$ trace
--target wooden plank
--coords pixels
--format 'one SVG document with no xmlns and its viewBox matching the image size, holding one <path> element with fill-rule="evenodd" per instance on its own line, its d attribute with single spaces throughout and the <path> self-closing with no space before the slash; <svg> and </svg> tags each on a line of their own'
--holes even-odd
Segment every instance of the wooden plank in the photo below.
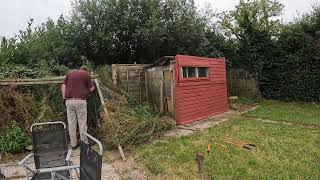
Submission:
<svg viewBox="0 0 320 180">
<path fill-rule="evenodd" d="M 211 86 L 201 86 L 197 88 L 195 87 L 184 87 L 180 88 L 180 90 L 178 94 L 190 94 L 195 93 L 195 92 L 200 94 L 201 93 L 207 93 L 211 92 L 210 93 L 221 90 L 226 90 L 226 85 L 220 84 L 221 85 Z"/>
<path fill-rule="evenodd" d="M 116 88 L 117 86 L 117 81 L 118 83 L 117 78 L 117 68 L 115 64 L 112 64 L 112 76 L 113 84 Z"/>
<path fill-rule="evenodd" d="M 222 106 L 220 107 L 216 106 L 215 108 L 209 109 L 205 109 L 201 110 L 201 113 L 199 110 L 195 109 L 195 111 L 185 112 L 179 112 L 179 117 L 184 118 L 198 116 L 210 114 L 212 114 L 218 111 L 220 111 L 228 108 L 226 107 L 222 107 Z"/>
<path fill-rule="evenodd" d="M 101 102 L 101 104 L 103 107 L 104 112 L 108 118 L 109 114 L 109 113 L 106 108 L 103 95 L 101 91 L 99 83 L 97 79 L 95 79 L 94 82 L 96 86 L 96 88 L 98 92 L 99 97 Z M 123 161 L 127 161 L 126 160 L 124 153 L 120 144 L 119 143 L 118 148 L 120 153 L 123 160 Z"/>
<path fill-rule="evenodd" d="M 148 94 L 149 96 L 148 89 L 148 80 L 147 71 L 145 71 L 144 73 L 145 75 L 145 79 L 144 77 L 145 83 L 145 87 L 146 97 L 146 101 L 149 102 L 149 98 Z"/>
<path fill-rule="evenodd" d="M 183 119 L 179 117 L 176 118 L 178 126 L 179 125 L 186 124 L 201 120 L 206 119 L 213 116 L 218 115 L 218 114 L 226 112 L 228 110 L 221 110 L 223 111 L 218 111 L 208 115 L 204 115 L 200 116 L 190 117 L 187 119 L 188 118 L 183 118 Z"/>
<path fill-rule="evenodd" d="M 129 78 L 128 73 L 128 67 L 126 71 L 126 76 L 127 88 L 127 92 L 129 95 L 129 86 L 128 82 Z"/>
<path fill-rule="evenodd" d="M 190 102 L 179 103 L 176 105 L 179 105 L 179 108 L 176 109 L 180 112 L 181 111 L 191 111 L 195 109 L 200 109 L 213 108 L 214 106 L 218 106 L 227 105 L 227 100 L 225 101 L 217 101 L 219 102 L 213 101 L 200 102 L 196 102 L 193 104 Z"/>
<path fill-rule="evenodd" d="M 0 85 L 3 86 L 24 86 L 39 85 L 55 84 L 62 84 L 62 81 L 41 81 L 25 82 L 16 82 L 12 81 L 14 82 L 0 82 Z"/>
<path fill-rule="evenodd" d="M 185 107 L 185 109 L 179 108 L 176 110 L 178 111 L 180 115 L 185 114 L 202 114 L 208 111 L 210 111 L 214 112 L 221 108 L 223 108 L 227 107 L 227 102 L 223 102 L 225 103 L 218 103 L 208 104 L 204 106 L 193 106 Z"/>
<path fill-rule="evenodd" d="M 42 78 L 32 79 L 28 78 L 22 79 L 6 79 L 0 80 L 0 82 L 40 82 L 47 81 L 45 82 L 50 81 L 57 81 L 61 80 L 61 81 L 65 79 L 65 76 L 57 76 L 59 77 L 54 77 Z M 92 80 L 93 79 L 95 79 L 99 76 L 97 75 L 91 75 Z"/>
<path fill-rule="evenodd" d="M 222 98 L 216 99 L 221 96 L 225 96 L 226 97 L 226 93 L 224 92 L 219 94 L 218 94 L 214 96 L 213 95 L 209 95 L 207 94 L 200 97 L 194 96 L 193 96 L 189 98 L 180 98 L 178 95 L 178 98 L 176 102 L 176 103 L 180 105 L 180 104 L 185 103 L 195 103 L 199 102 L 216 101 L 222 101 L 222 100 Z M 228 99 L 226 98 L 224 100 L 223 98 L 223 101 L 225 101 Z"/>
<path fill-rule="evenodd" d="M 123 161 L 126 161 L 126 158 L 122 148 L 121 145 L 118 145 L 118 149 L 122 158 Z"/>
<path fill-rule="evenodd" d="M 194 95 L 194 93 L 197 93 L 197 95 L 209 94 L 213 94 L 217 92 L 219 93 L 220 92 L 226 92 L 226 86 L 222 86 L 224 87 L 219 87 L 218 89 L 218 87 L 214 89 L 212 87 L 210 88 L 201 88 L 200 86 L 198 91 L 195 89 L 190 89 L 190 91 L 186 90 L 188 89 L 183 89 L 181 88 L 179 92 L 177 94 L 178 96 L 182 95 L 181 96 L 185 95 L 189 96 L 187 95 Z"/>
<path fill-rule="evenodd" d="M 164 96 L 163 92 L 164 90 L 163 86 L 163 82 L 161 79 L 160 84 L 160 90 L 161 88 L 160 94 L 160 98 L 159 96 L 160 102 L 160 113 L 163 113 L 164 112 L 164 108 L 163 105 L 164 107 L 163 100 L 164 102 L 163 94 Z"/>
<path fill-rule="evenodd" d="M 218 90 L 216 91 L 207 91 L 210 93 L 201 93 L 197 94 L 193 93 L 188 93 L 180 94 L 182 93 L 176 94 L 176 95 L 178 99 L 182 99 L 184 101 L 189 99 L 190 98 L 194 98 L 195 96 L 195 99 L 206 98 L 215 98 L 221 95 L 222 94 L 226 94 L 226 90 Z M 176 101 L 179 102 L 179 101 L 180 100 Z"/>
<path fill-rule="evenodd" d="M 205 81 L 181 81 L 179 82 L 179 86 L 197 86 L 208 85 L 221 84 L 225 84 L 227 83 L 226 79 L 214 79 L 210 81 L 209 80 L 207 81 L 203 80 Z"/>
<path fill-rule="evenodd" d="M 108 117 L 109 115 L 109 113 L 106 108 L 102 92 L 101 91 L 99 83 L 97 79 L 95 79 L 94 82 L 96 86 L 97 91 L 100 99 L 101 104 L 103 107 L 104 112 Z"/>
<path fill-rule="evenodd" d="M 139 87 L 140 89 L 139 88 L 140 96 L 140 101 L 142 101 L 142 94 L 141 90 L 142 92 L 141 83 Z M 139 70 L 139 82 L 141 82 L 141 72 Z"/>
</svg>

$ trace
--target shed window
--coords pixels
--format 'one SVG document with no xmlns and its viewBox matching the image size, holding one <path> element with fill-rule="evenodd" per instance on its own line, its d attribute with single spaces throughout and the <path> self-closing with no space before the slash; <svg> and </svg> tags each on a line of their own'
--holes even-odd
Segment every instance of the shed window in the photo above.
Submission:
<svg viewBox="0 0 320 180">
<path fill-rule="evenodd" d="M 194 67 L 189 67 L 187 68 L 188 74 L 188 78 L 195 77 L 196 77 L 196 68 Z"/>
<path fill-rule="evenodd" d="M 200 77 L 209 77 L 209 68 L 207 67 L 182 67 L 182 74 L 183 78 L 187 78 Z"/>
<path fill-rule="evenodd" d="M 208 77 L 209 75 L 209 68 L 207 67 L 197 67 L 198 73 L 198 77 Z"/>
<path fill-rule="evenodd" d="M 182 67 L 183 74 L 183 78 L 187 78 L 188 76 L 188 67 Z"/>
</svg>

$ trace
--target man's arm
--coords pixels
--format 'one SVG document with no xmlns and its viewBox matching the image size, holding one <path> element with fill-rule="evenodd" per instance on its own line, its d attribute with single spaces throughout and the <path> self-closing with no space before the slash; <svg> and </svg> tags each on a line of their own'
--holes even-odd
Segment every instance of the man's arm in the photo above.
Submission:
<svg viewBox="0 0 320 180">
<path fill-rule="evenodd" d="M 92 83 L 92 87 L 90 88 L 90 92 L 93 92 L 95 89 L 95 87 Z"/>
<path fill-rule="evenodd" d="M 91 77 L 89 73 L 88 72 L 87 86 L 88 87 L 90 92 L 93 92 L 95 89 L 94 83 L 92 83 Z"/>
<path fill-rule="evenodd" d="M 64 99 L 66 99 L 65 95 L 66 91 L 66 85 L 63 83 L 61 86 L 61 90 L 63 98 Z"/>
<path fill-rule="evenodd" d="M 64 99 L 66 99 L 66 85 L 68 82 L 68 74 L 67 74 L 63 82 L 62 81 L 61 90 L 63 98 Z"/>
</svg>

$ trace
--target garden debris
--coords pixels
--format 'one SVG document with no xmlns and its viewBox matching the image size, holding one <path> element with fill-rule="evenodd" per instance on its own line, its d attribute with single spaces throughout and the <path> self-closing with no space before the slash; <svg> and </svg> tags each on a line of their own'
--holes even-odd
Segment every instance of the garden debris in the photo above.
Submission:
<svg viewBox="0 0 320 180">
<path fill-rule="evenodd" d="M 225 140 L 225 142 L 236 146 L 237 147 L 244 148 L 250 150 L 254 147 L 256 147 L 256 145 L 251 143 L 247 143 L 240 141 L 232 140 L 229 139 Z"/>
<path fill-rule="evenodd" d="M 35 85 L 54 84 L 61 84 L 65 78 L 65 76 L 60 76 L 58 77 L 41 78 L 37 79 L 26 79 L 28 78 L 20 79 L 8 79 L 0 80 L 0 86 L 16 86 L 20 85 L 24 86 Z M 91 78 L 94 79 L 98 76 L 96 75 L 91 75 Z"/>
<path fill-rule="evenodd" d="M 237 104 L 230 104 L 229 107 L 230 109 L 235 111 L 240 109 L 240 106 Z"/>
<path fill-rule="evenodd" d="M 202 171 L 204 159 L 204 154 L 202 153 L 197 153 L 196 155 L 196 159 L 198 167 L 198 172 L 200 173 Z"/>
<path fill-rule="evenodd" d="M 250 150 L 254 147 L 256 147 L 256 145 L 254 144 L 247 144 L 243 145 L 243 148 Z"/>
<path fill-rule="evenodd" d="M 14 120 L 18 122 L 20 124 L 27 130 L 28 125 L 32 124 L 31 123 L 30 121 L 34 115 L 38 111 L 38 107 L 35 106 L 33 102 L 35 102 L 34 98 L 30 93 L 26 93 L 18 91 L 15 87 L 0 87 L 0 111 L 1 117 L 0 136 L 9 126 L 11 121 Z"/>
<path fill-rule="evenodd" d="M 120 143 L 122 151 L 130 149 L 139 144 L 149 142 L 153 139 L 163 134 L 166 130 L 171 129 L 174 125 L 174 123 L 165 119 L 159 117 L 159 114 L 151 108 L 148 104 L 138 101 L 116 87 L 114 87 L 111 79 L 112 75 L 110 71 L 104 68 L 105 69 L 100 69 L 101 74 L 98 76 L 106 78 L 99 82 L 101 96 L 103 94 L 103 101 L 100 113 L 100 137 L 108 149 L 116 149 Z M 106 114 L 103 106 L 105 106 L 108 112 Z"/>
</svg>

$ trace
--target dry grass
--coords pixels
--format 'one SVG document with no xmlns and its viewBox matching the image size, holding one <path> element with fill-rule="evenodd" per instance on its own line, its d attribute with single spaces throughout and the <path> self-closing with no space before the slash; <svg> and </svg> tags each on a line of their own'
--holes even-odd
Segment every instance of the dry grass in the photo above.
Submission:
<svg viewBox="0 0 320 180">
<path fill-rule="evenodd" d="M 107 99 L 105 102 L 106 106 L 110 113 L 107 115 L 101 112 L 101 132 L 102 138 L 106 145 L 112 148 L 117 147 L 120 143 L 125 149 L 129 149 L 139 144 L 151 141 L 151 140 L 160 136 L 165 131 L 171 128 L 173 125 L 172 123 L 160 118 L 157 112 L 153 111 L 148 105 L 143 103 L 137 102 L 133 99 L 125 94 L 120 95 L 112 91 L 112 99 Z"/>
<path fill-rule="evenodd" d="M 172 128 L 173 126 L 172 122 L 160 118 L 158 113 L 152 109 L 149 105 L 138 101 L 113 85 L 111 68 L 107 66 L 101 66 L 96 71 L 101 81 L 100 87 L 105 99 L 105 106 L 110 113 L 107 116 L 102 110 L 100 114 L 101 119 L 100 122 L 100 137 L 108 148 L 116 148 L 120 144 L 125 149 L 129 149 L 134 147 L 139 144 L 147 142 L 162 135 L 164 131 Z"/>
<path fill-rule="evenodd" d="M 0 92 L 0 107 L 1 121 L 0 132 L 4 132 L 5 129 L 7 129 L 10 122 L 14 120 L 16 121 L 24 127 L 30 127 L 30 121 L 34 115 L 37 110 L 37 107 L 33 105 L 34 103 L 34 99 L 32 95 L 33 94 L 26 93 L 22 93 L 18 91 L 17 91 L 15 87 L 1 87 Z"/>
</svg>

